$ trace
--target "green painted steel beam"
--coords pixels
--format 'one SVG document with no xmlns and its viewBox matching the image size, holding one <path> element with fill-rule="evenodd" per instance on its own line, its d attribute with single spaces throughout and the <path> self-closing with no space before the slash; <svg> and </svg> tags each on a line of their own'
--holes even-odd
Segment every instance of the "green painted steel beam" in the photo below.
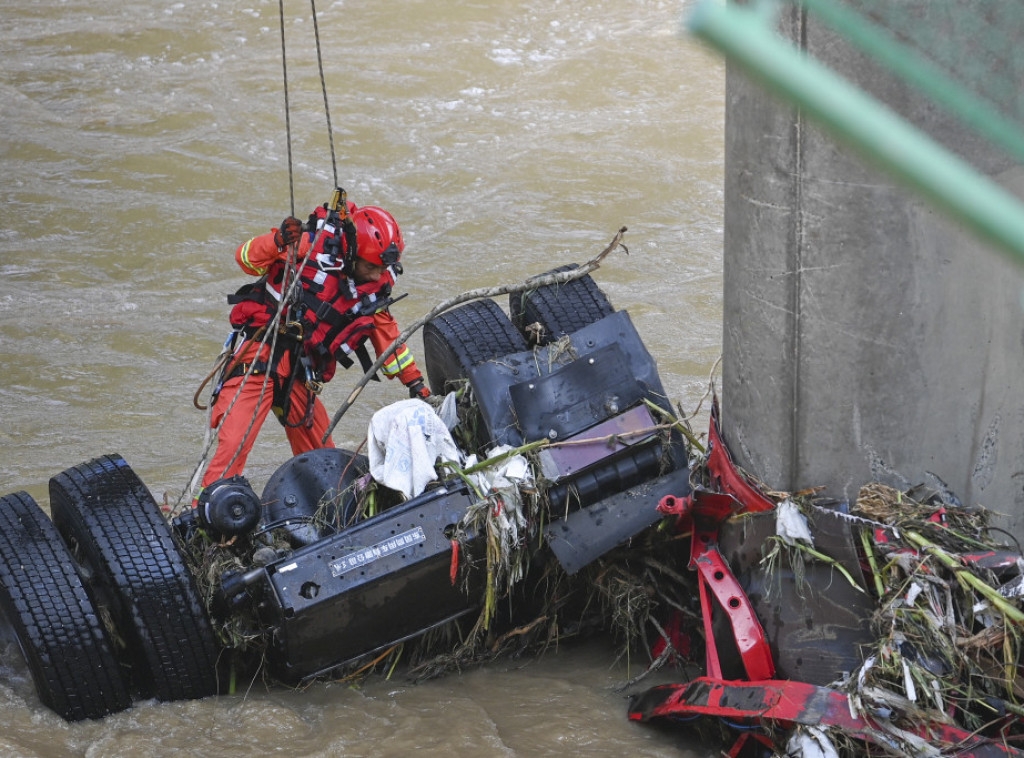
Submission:
<svg viewBox="0 0 1024 758">
<path fill-rule="evenodd" d="M 934 203 L 939 208 L 1019 264 L 1024 265 L 1024 203 L 889 109 L 776 34 L 760 6 L 744 8 L 717 0 L 700 0 L 686 21 L 690 31 L 742 67 L 747 75 L 796 105 L 835 134 Z"/>
<path fill-rule="evenodd" d="M 1024 161 L 1024 132 L 1018 124 L 1002 115 L 987 101 L 970 91 L 937 66 L 921 58 L 901 44 L 889 31 L 878 25 L 874 24 L 836 0 L 801 0 L 806 8 L 847 40 L 916 87 L 935 102 L 943 106 L 984 137 L 1002 147 L 1019 160 Z"/>
</svg>

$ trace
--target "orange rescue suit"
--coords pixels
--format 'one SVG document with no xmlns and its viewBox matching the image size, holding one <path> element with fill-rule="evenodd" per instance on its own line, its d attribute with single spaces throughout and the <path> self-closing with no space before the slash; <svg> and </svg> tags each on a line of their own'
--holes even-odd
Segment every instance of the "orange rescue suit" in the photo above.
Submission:
<svg viewBox="0 0 1024 758">
<path fill-rule="evenodd" d="M 303 343 L 281 347 L 282 337 L 274 360 L 271 355 L 272 337 L 260 348 L 260 338 L 253 338 L 254 328 L 241 331 L 233 356 L 234 369 L 220 388 L 213 405 L 211 427 L 219 427 L 217 449 L 203 479 L 203 487 L 216 480 L 241 473 L 258 433 L 270 410 L 275 406 L 286 411 L 281 419 L 294 455 L 325 446 L 333 447 L 333 440 L 320 443 L 330 423 L 322 402 L 307 387 L 302 366 L 295 366 L 295 361 L 303 359 Z M 248 275 L 263 277 L 270 284 L 264 298 L 266 309 L 254 308 L 253 314 L 263 311 L 253 322 L 256 327 L 267 322 L 277 306 L 273 283 L 282 279 L 288 252 L 277 247 L 275 230 L 251 239 L 238 248 L 235 255 L 237 263 Z M 358 329 L 346 347 L 338 346 L 338 354 L 348 352 L 364 339 L 369 340 L 378 356 L 392 345 L 401 332 L 387 309 L 356 319 Z M 349 292 L 350 284 L 339 270 L 323 271 L 317 263 L 319 248 L 303 267 L 302 285 L 305 299 L 317 280 L 338 291 Z M 383 373 L 390 378 L 398 377 L 406 386 L 422 377 L 408 348 L 402 344 L 383 366 Z M 390 289 L 395 279 L 388 269 L 382 276 L 383 281 L 355 286 L 359 295 Z M 318 368 L 324 382 L 333 377 L 335 356 L 319 355 Z M 304 233 L 298 244 L 299 266 L 310 252 L 313 240 L 311 233 Z M 258 369 L 242 384 L 244 371 L 254 362 Z M 295 369 L 298 377 L 289 383 Z M 315 329 L 317 325 L 307 323 L 305 327 Z M 262 279 L 256 286 L 265 286 Z M 288 390 L 286 399 L 281 393 Z"/>
</svg>

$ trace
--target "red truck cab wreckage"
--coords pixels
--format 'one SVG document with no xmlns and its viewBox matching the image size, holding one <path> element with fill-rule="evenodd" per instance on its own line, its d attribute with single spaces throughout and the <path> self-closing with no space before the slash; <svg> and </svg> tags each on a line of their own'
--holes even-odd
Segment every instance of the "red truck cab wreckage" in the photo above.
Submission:
<svg viewBox="0 0 1024 758">
<path fill-rule="evenodd" d="M 737 726 L 742 732 L 727 753 L 730 757 L 770 755 L 779 745 L 778 733 L 806 727 L 840 732 L 848 739 L 861 742 L 869 752 L 873 745 L 880 754 L 903 754 L 908 742 L 910 755 L 928 745 L 946 755 L 982 758 L 997 756 L 1024 756 L 1023 752 L 998 739 L 980 736 L 948 723 L 934 722 L 917 725 L 912 734 L 903 733 L 879 714 L 859 713 L 846 693 L 834 688 L 774 677 L 775 666 L 768 640 L 747 596 L 719 550 L 719 525 L 735 514 L 769 512 L 777 507 L 738 472 L 720 433 L 717 399 L 712 408 L 707 465 L 713 489 L 696 489 L 684 496 L 665 495 L 657 510 L 676 519 L 676 530 L 691 533 L 690 568 L 699 574 L 700 599 L 706 645 L 706 675 L 684 684 L 660 685 L 632 698 L 628 718 L 644 722 L 663 720 L 678 721 L 706 717 Z M 724 679 L 713 620 L 712 596 L 728 621 L 731 637 L 742 663 L 744 679 Z M 966 560 L 983 560 L 994 556 L 965 556 Z M 1009 557 L 1002 555 L 995 558 L 1005 562 Z"/>
</svg>

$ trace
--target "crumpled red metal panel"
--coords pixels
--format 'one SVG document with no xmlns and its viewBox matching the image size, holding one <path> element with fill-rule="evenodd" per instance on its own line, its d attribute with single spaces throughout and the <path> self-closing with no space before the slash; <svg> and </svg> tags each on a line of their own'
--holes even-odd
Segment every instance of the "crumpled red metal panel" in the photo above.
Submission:
<svg viewBox="0 0 1024 758">
<path fill-rule="evenodd" d="M 732 457 L 722 439 L 719 424 L 719 407 L 717 397 L 715 397 L 712 404 L 710 429 L 709 430 L 710 450 L 708 458 L 708 467 L 714 483 L 720 491 L 734 496 L 742 505 L 745 512 L 756 512 L 775 509 L 775 504 L 744 479 L 737 469 Z"/>
<path fill-rule="evenodd" d="M 798 725 L 840 728 L 848 736 L 882 746 L 888 745 L 892 739 L 892 728 L 865 717 L 852 715 L 847 695 L 837 690 L 794 681 L 772 680 L 744 682 L 702 677 L 685 684 L 656 686 L 636 697 L 630 705 L 629 719 L 644 722 L 660 718 L 685 718 L 695 716 L 718 717 L 741 723 L 749 722 L 793 728 Z M 939 749 L 948 748 L 959 758 L 1023 758 L 1024 752 L 946 724 L 933 723 L 912 732 Z"/>
</svg>

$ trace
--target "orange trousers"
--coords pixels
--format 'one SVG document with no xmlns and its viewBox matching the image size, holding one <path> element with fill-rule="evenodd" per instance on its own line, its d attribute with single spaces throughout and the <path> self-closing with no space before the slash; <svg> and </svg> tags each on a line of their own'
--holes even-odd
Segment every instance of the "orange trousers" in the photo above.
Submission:
<svg viewBox="0 0 1024 758">
<path fill-rule="evenodd" d="M 203 488 L 216 480 L 242 473 L 247 459 L 263 424 L 272 408 L 274 391 L 274 378 L 262 374 L 250 377 L 238 393 L 244 377 L 238 376 L 225 382 L 213 406 L 211 428 L 219 426 L 217 448 L 202 481 Z M 302 422 L 306 415 L 310 395 L 301 381 L 296 380 L 293 387 L 285 431 L 294 456 L 323 447 L 334 447 L 333 440 L 321 441 L 329 425 L 328 415 L 321 401 L 313 395 L 312 425 L 308 426 Z M 280 377 L 287 377 L 290 370 L 289 355 L 284 354 L 275 372 Z"/>
</svg>

